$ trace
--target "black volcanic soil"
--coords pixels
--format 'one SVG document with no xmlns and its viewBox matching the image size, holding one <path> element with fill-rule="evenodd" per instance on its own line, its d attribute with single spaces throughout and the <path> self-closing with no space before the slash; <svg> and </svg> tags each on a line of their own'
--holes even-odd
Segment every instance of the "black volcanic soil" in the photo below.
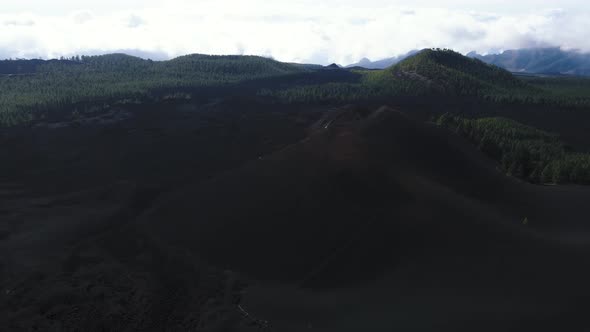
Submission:
<svg viewBox="0 0 590 332">
<path fill-rule="evenodd" d="M 115 108 L 110 112 L 117 122 L 90 114 L 82 119 L 70 119 L 49 123 L 36 123 L 33 127 L 3 130 L 0 135 L 0 249 L 3 253 L 0 257 L 0 325 L 11 331 L 70 331 L 179 330 L 195 330 L 201 311 L 208 302 L 223 297 L 225 277 L 223 269 L 211 268 L 181 253 L 161 251 L 128 225 L 152 206 L 157 196 L 183 185 L 189 178 L 191 182 L 205 181 L 219 173 L 303 139 L 307 134 L 308 126 L 320 117 L 322 110 L 286 106 L 279 108 L 250 100 L 229 99 L 207 101 L 201 104 L 178 104 L 140 105 Z"/>
<path fill-rule="evenodd" d="M 118 121 L 105 123 L 104 119 L 40 124 L 35 128 L 3 132 L 0 141 L 4 176 L 0 182 L 0 249 L 3 253 L 0 263 L 0 325 L 11 331 L 163 331 L 258 331 L 265 325 L 255 319 L 266 320 L 270 331 L 584 331 L 590 328 L 586 315 L 590 293 L 588 202 L 590 189 L 583 187 L 529 185 L 498 173 L 493 163 L 457 136 L 386 107 L 375 109 L 348 107 L 334 110 L 290 105 L 279 107 L 249 100 L 220 100 L 200 104 L 136 106 L 114 111 Z"/>
</svg>

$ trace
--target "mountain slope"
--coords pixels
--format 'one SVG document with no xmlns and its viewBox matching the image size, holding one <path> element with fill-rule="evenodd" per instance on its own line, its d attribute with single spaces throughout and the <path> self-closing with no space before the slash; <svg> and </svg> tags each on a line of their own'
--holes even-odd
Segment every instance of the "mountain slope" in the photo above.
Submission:
<svg viewBox="0 0 590 332">
<path fill-rule="evenodd" d="M 187 251 L 210 263 L 234 270 L 260 285 L 246 295 L 246 303 L 260 316 L 270 320 L 276 330 L 289 331 L 312 324 L 326 331 L 359 330 L 364 325 L 379 331 L 389 331 L 412 325 L 416 331 L 430 331 L 435 326 L 444 331 L 471 330 L 492 331 L 534 327 L 545 328 L 539 322 L 580 323 L 580 311 L 570 320 L 539 314 L 567 306 L 580 294 L 590 294 L 585 278 L 589 276 L 576 262 L 584 252 L 571 249 L 559 230 L 567 225 L 587 230 L 580 218 L 590 212 L 577 189 L 554 190 L 549 187 L 534 187 L 503 176 L 481 154 L 457 137 L 443 130 L 414 122 L 401 113 L 385 108 L 374 111 L 351 108 L 332 112 L 319 121 L 313 134 L 301 142 L 201 184 L 193 184 L 163 199 L 135 226 L 169 250 Z M 465 322 L 465 310 L 458 294 L 470 294 L 479 289 L 479 302 L 471 302 L 478 314 Z M 405 294 L 420 294 L 421 303 L 407 306 Z M 546 284 L 567 280 L 568 284 L 558 291 L 548 290 Z M 393 312 L 405 318 L 390 320 Z M 315 307 L 309 317 L 304 308 Z M 315 302 L 321 293 L 323 306 Z M 353 291 L 340 290 L 344 286 L 352 287 Z M 503 319 L 493 316 L 501 310 Z M 526 217 L 531 225 L 521 225 Z M 537 311 L 528 311 L 533 304 Z"/>
<path fill-rule="evenodd" d="M 442 82 L 447 79 L 450 81 L 446 83 L 450 85 L 454 84 L 453 73 L 469 81 L 479 81 L 485 84 L 496 85 L 505 87 L 520 86 L 523 84 L 508 72 L 498 67 L 487 65 L 480 61 L 470 59 L 456 52 L 448 50 L 424 50 L 418 54 L 403 61 L 390 69 L 400 72 L 404 71 L 409 72 L 415 72 L 428 78 Z"/>
<path fill-rule="evenodd" d="M 481 61 L 469 58 L 450 50 L 438 50 L 426 49 L 385 70 L 367 73 L 367 82 L 376 88 L 389 89 L 394 93 L 425 95 L 434 94 L 449 96 L 497 96 L 513 94 L 520 92 L 531 92 L 535 90 L 505 70 L 498 67 L 486 64 Z"/>
<path fill-rule="evenodd" d="M 587 326 L 588 266 L 588 187 L 531 186 L 497 172 L 494 164 L 459 136 L 435 126 L 414 121 L 405 114 L 388 108 L 345 107 L 340 109 L 273 104 L 234 98 L 201 104 L 186 102 L 119 106 L 118 113 L 128 114 L 118 121 L 87 121 L 75 126 L 5 130 L 0 142 L 3 154 L 0 211 L 0 280 L 5 286 L 0 304 L 0 325 L 11 331 L 30 330 L 55 331 L 142 330 L 221 331 L 253 331 L 231 327 L 247 313 L 270 322 L 271 331 L 415 331 L 577 331 L 572 327 Z M 240 296 L 238 280 L 251 284 Z"/>
</svg>

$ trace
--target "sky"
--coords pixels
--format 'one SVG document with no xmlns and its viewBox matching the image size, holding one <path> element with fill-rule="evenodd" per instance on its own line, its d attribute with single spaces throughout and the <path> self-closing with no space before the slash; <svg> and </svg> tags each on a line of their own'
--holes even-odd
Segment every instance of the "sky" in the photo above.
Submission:
<svg viewBox="0 0 590 332">
<path fill-rule="evenodd" d="M 122 52 L 156 60 L 161 60 L 192 53 L 261 55 L 288 62 L 329 64 L 334 63 L 346 65 L 365 57 L 374 60 L 400 55 L 412 50 L 430 47 L 450 48 L 463 53 L 474 51 L 482 54 L 495 53 L 510 49 L 538 47 L 558 47 L 590 53 L 590 0 L 564 0 L 554 1 L 532 0 L 449 0 L 415 0 L 411 1 L 391 0 L 106 0 L 0 0 L 0 58 L 53 58 L 61 56 L 100 54 Z"/>
</svg>

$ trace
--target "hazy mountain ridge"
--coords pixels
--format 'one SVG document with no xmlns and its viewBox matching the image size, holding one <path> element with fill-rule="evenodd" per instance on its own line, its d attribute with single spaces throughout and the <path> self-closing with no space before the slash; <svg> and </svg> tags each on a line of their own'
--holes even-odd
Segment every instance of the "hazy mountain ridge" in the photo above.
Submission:
<svg viewBox="0 0 590 332">
<path fill-rule="evenodd" d="M 414 55 L 420 52 L 419 50 L 413 50 L 405 54 L 389 58 L 387 58 L 375 61 L 372 61 L 367 58 L 362 58 L 359 62 L 344 66 L 348 68 L 360 67 L 368 69 L 383 69 L 389 67 L 398 63 L 409 57 Z"/>
<path fill-rule="evenodd" d="M 559 48 L 528 48 L 522 49 L 508 50 L 498 54 L 491 54 L 483 55 L 473 51 L 465 56 L 479 59 L 487 63 L 499 66 L 512 72 L 542 74 L 556 74 L 569 75 L 590 76 L 590 53 L 584 53 L 573 50 L 566 51 Z M 42 59 L 32 59 L 0 60 L 0 74 L 24 74 L 36 72 L 37 67 L 46 64 L 73 64 L 80 63 L 80 57 L 44 60 Z M 357 67 L 369 69 L 384 69 L 392 66 L 420 52 L 420 50 L 413 50 L 408 53 L 388 58 L 372 61 L 366 57 L 358 62 L 343 67 L 348 69 Z M 87 56 L 82 58 L 105 59 L 124 56 L 134 58 L 140 62 L 174 63 L 180 59 L 192 58 L 211 59 L 247 58 L 249 56 L 216 56 L 197 54 L 181 56 L 170 60 L 154 61 L 120 53 L 93 56 Z M 310 70 L 323 68 L 323 65 L 311 64 L 285 63 L 293 66 Z M 260 58 L 255 56 L 251 58 Z"/>
<path fill-rule="evenodd" d="M 541 74 L 556 74 L 586 76 L 590 76 L 590 54 L 576 51 L 565 51 L 558 48 L 534 48 L 530 49 L 509 50 L 499 54 L 480 55 L 474 52 L 469 53 L 467 56 L 477 58 L 485 62 L 503 67 L 512 72 L 521 72 Z"/>
</svg>

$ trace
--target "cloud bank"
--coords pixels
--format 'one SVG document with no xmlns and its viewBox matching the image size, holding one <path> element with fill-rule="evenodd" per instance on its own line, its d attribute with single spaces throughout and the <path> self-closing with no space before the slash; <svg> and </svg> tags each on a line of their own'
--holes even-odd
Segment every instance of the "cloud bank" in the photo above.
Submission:
<svg viewBox="0 0 590 332">
<path fill-rule="evenodd" d="M 460 1 L 454 1 L 444 8 L 437 8 L 434 1 L 418 1 L 412 6 L 402 6 L 399 1 L 366 1 L 362 6 L 349 1 L 326 1 L 319 4 L 308 0 L 292 1 L 183 0 L 131 2 L 126 6 L 117 6 L 115 1 L 103 0 L 100 7 L 82 8 L 84 3 L 62 0 L 52 7 L 36 11 L 9 4 L 0 9 L 0 58 L 50 58 L 80 54 L 98 54 L 121 51 L 159 60 L 191 53 L 222 54 L 249 54 L 267 56 L 283 61 L 327 64 L 331 63 L 350 64 L 362 58 L 378 59 L 403 54 L 410 50 L 431 47 L 451 48 L 464 53 L 474 50 L 483 54 L 509 49 L 553 46 L 590 52 L 590 39 L 586 36 L 590 28 L 590 11 L 583 5 L 576 9 L 576 1 L 564 2 L 564 8 L 553 8 L 530 5 L 518 11 L 505 11 L 500 0 L 487 2 L 498 3 L 496 7 L 470 7 Z"/>
</svg>

